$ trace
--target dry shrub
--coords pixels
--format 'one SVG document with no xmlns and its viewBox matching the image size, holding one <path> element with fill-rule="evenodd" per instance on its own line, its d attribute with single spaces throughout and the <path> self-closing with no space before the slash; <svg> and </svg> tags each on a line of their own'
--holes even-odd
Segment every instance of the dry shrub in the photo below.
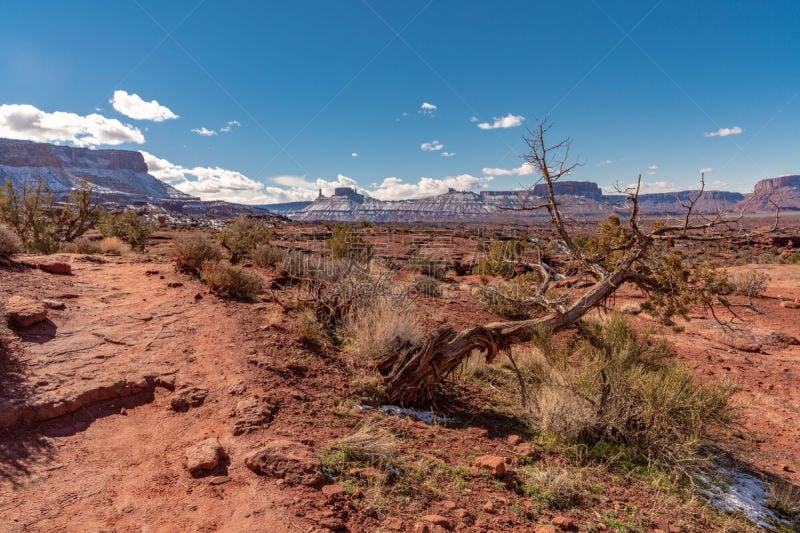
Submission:
<svg viewBox="0 0 800 533">
<path fill-rule="evenodd" d="M 746 296 L 750 298 L 761 295 L 766 289 L 767 283 L 770 278 L 766 273 L 751 269 L 746 271 L 733 273 L 729 279 L 734 294 L 739 295 Z"/>
<path fill-rule="evenodd" d="M 800 526 L 800 488 L 788 481 L 780 479 L 775 479 L 767 485 L 768 496 L 766 505 L 781 516 L 794 521 L 794 525 Z"/>
<path fill-rule="evenodd" d="M 432 277 L 425 275 L 419 275 L 415 277 L 414 286 L 415 291 L 419 294 L 435 298 L 441 298 L 443 295 L 442 287 L 438 281 Z"/>
<path fill-rule="evenodd" d="M 13 230 L 2 224 L 0 224 L 0 256 L 4 256 L 9 257 L 14 254 L 21 252 L 23 248 L 22 242 Z"/>
<path fill-rule="evenodd" d="M 531 313 L 536 306 L 531 302 L 531 298 L 535 293 L 540 281 L 534 274 L 526 274 L 515 278 L 510 282 L 496 282 L 491 285 L 481 289 L 480 298 L 488 311 L 510 319 L 521 319 L 530 317 Z"/>
<path fill-rule="evenodd" d="M 94 242 L 84 237 L 80 237 L 70 242 L 65 242 L 60 245 L 60 251 L 66 253 L 84 254 L 89 255 L 101 253 L 101 248 Z"/>
<path fill-rule="evenodd" d="M 267 244 L 260 244 L 250 254 L 253 263 L 261 267 L 275 267 L 282 266 L 289 254 L 288 250 Z"/>
<path fill-rule="evenodd" d="M 241 216 L 225 227 L 221 233 L 221 240 L 222 244 L 230 253 L 230 258 L 232 263 L 238 263 L 250 255 L 251 252 L 257 247 L 268 243 L 272 235 L 272 230 L 268 223 L 262 220 L 257 219 L 245 216 Z"/>
<path fill-rule="evenodd" d="M 202 264 L 206 261 L 218 261 L 222 256 L 222 252 L 218 245 L 203 235 L 189 235 L 179 237 L 175 239 L 173 252 L 178 270 L 185 272 L 199 273 Z"/>
<path fill-rule="evenodd" d="M 557 467 L 553 467 L 543 464 L 522 466 L 517 473 L 520 483 L 520 490 L 527 496 L 533 497 L 533 501 L 541 508 L 565 510 L 575 506 L 579 504 L 583 481 L 580 475 Z"/>
<path fill-rule="evenodd" d="M 128 246 L 118 237 L 104 237 L 98 244 L 99 248 L 102 253 L 121 254 L 127 250 Z"/>
<path fill-rule="evenodd" d="M 445 261 L 431 255 L 419 254 L 411 257 L 409 261 L 409 268 L 414 271 L 426 276 L 439 280 L 443 279 L 447 275 L 446 263 Z"/>
<path fill-rule="evenodd" d="M 323 452 L 321 460 L 324 467 L 333 475 L 347 474 L 352 467 L 366 464 L 374 466 L 391 466 L 395 459 L 397 444 L 397 439 L 392 433 L 371 423 L 365 423 L 355 433 L 341 438 Z"/>
<path fill-rule="evenodd" d="M 603 443 L 627 446 L 649 461 L 682 471 L 683 466 L 699 460 L 698 451 L 712 440 L 708 433 L 712 426 L 729 426 L 734 421 L 734 411 L 728 402 L 735 389 L 727 383 L 696 384 L 689 368 L 677 361 L 674 353 L 665 341 L 637 334 L 623 315 L 615 314 L 605 322 L 596 320 L 584 322 L 578 335 L 556 346 L 552 343 L 542 343 L 543 354 L 532 354 L 522 365 L 526 378 L 533 387 L 531 398 L 532 419 L 537 430 L 571 440 L 578 440 L 592 444 Z"/>
<path fill-rule="evenodd" d="M 214 293 L 224 297 L 229 297 L 245 301 L 254 301 L 256 297 L 264 288 L 263 278 L 256 274 L 222 260 L 203 262 L 200 269 L 200 277 L 210 288 Z"/>
<path fill-rule="evenodd" d="M 349 314 L 345 323 L 345 327 L 352 352 L 359 358 L 365 361 L 377 361 L 387 354 L 395 352 L 406 346 L 419 342 L 422 333 L 410 302 L 402 299 L 383 296 L 370 301 L 368 305 L 360 305 L 356 311 Z"/>
<path fill-rule="evenodd" d="M 325 248 L 330 251 L 331 255 L 334 259 L 340 259 L 356 261 L 363 264 L 368 264 L 373 256 L 374 249 L 373 245 L 364 240 L 359 234 L 357 230 L 345 224 L 337 224 L 332 229 L 332 234 L 330 238 L 325 241 Z"/>
</svg>

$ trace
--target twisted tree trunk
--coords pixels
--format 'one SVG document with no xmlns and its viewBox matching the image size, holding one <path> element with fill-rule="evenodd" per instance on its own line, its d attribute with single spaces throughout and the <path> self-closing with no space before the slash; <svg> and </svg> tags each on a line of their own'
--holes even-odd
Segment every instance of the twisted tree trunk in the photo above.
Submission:
<svg viewBox="0 0 800 533">
<path fill-rule="evenodd" d="M 565 313 L 527 320 L 494 323 L 471 328 L 458 334 L 450 327 L 440 328 L 421 343 L 386 357 L 379 363 L 378 368 L 384 379 L 386 399 L 391 404 L 425 406 L 434 403 L 434 387 L 451 374 L 475 349 L 485 353 L 487 363 L 491 363 L 500 351 L 509 351 L 511 346 L 529 341 L 535 337 L 542 329 L 555 332 L 566 328 L 576 323 L 590 310 L 609 296 L 624 282 L 638 276 L 632 271 L 617 271 L 604 276 L 586 293 L 568 308 Z"/>
</svg>

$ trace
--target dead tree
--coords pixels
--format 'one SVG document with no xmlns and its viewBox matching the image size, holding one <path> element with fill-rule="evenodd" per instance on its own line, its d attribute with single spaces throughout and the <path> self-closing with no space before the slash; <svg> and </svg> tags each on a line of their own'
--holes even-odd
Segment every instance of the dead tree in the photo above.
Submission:
<svg viewBox="0 0 800 533">
<path fill-rule="evenodd" d="M 546 186 L 548 196 L 543 203 L 522 207 L 527 210 L 546 210 L 568 256 L 593 283 L 574 300 L 566 305 L 562 298 L 547 298 L 554 278 L 553 267 L 539 260 L 540 281 L 525 303 L 540 309 L 535 318 L 479 325 L 458 333 L 449 327 L 440 328 L 420 343 L 386 357 L 377 365 L 384 381 L 387 401 L 402 405 L 428 405 L 434 402 L 435 387 L 458 368 L 476 350 L 483 353 L 489 364 L 502 352 L 510 355 L 511 346 L 529 341 L 546 332 L 556 332 L 574 325 L 593 308 L 604 303 L 623 283 L 632 283 L 642 289 L 648 298 L 645 308 L 666 322 L 676 315 L 687 317 L 690 306 L 703 305 L 721 322 L 716 308 L 723 307 L 738 319 L 733 303 L 725 297 L 727 279 L 725 273 L 705 264 L 693 265 L 668 245 L 679 241 L 717 241 L 747 234 L 743 224 L 743 212 L 733 217 L 720 208 L 710 215 L 699 212 L 698 203 L 703 195 L 705 184 L 683 204 L 684 214 L 679 218 L 647 224 L 641 215 L 639 207 L 640 175 L 635 186 L 620 191 L 627 195 L 630 208 L 626 222 L 614 215 L 602 223 L 596 235 L 586 244 L 578 245 L 560 209 L 553 185 L 578 167 L 569 157 L 570 140 L 565 140 L 549 146 L 546 141 L 549 125 L 543 120 L 526 140 L 530 150 L 523 158 L 537 170 Z"/>
</svg>

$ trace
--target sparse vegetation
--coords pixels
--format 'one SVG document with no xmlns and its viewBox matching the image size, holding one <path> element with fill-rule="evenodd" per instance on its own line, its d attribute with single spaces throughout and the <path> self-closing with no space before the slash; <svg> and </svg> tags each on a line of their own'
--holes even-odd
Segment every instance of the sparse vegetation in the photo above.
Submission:
<svg viewBox="0 0 800 533">
<path fill-rule="evenodd" d="M 800 487 L 797 486 L 786 480 L 775 479 L 767 484 L 768 493 L 767 506 L 774 511 L 780 516 L 789 520 L 796 526 L 800 526 Z"/>
<path fill-rule="evenodd" d="M 224 260 L 204 261 L 200 268 L 200 277 L 214 293 L 220 296 L 233 298 L 245 301 L 254 301 L 259 293 L 263 290 L 264 286 L 263 280 L 260 276 L 241 267 L 230 263 Z"/>
<path fill-rule="evenodd" d="M 60 252 L 90 255 L 101 253 L 101 250 L 97 243 L 84 237 L 80 237 L 71 242 L 62 243 L 60 247 Z"/>
<path fill-rule="evenodd" d="M 23 245 L 18 236 L 8 227 L 3 224 L 0 224 L 0 257 L 9 257 L 22 251 Z"/>
<path fill-rule="evenodd" d="M 421 334 L 420 328 L 413 309 L 408 301 L 397 299 L 393 301 L 385 296 L 380 296 L 365 305 L 360 305 L 347 315 L 345 322 L 346 336 L 350 339 L 349 346 L 353 353 L 364 363 L 371 362 L 371 367 L 386 355 L 418 341 Z"/>
<path fill-rule="evenodd" d="M 259 246 L 268 244 L 272 236 L 272 230 L 268 224 L 263 220 L 245 216 L 239 216 L 231 223 L 226 226 L 221 233 L 221 240 L 222 246 L 228 250 L 230 254 L 230 259 L 232 263 L 236 264 L 249 257 L 252 252 Z"/>
<path fill-rule="evenodd" d="M 539 511 L 547 509 L 565 510 L 575 506 L 580 502 L 580 498 L 583 491 L 581 475 L 562 468 L 540 464 L 522 466 L 518 472 L 521 485 L 518 490 L 523 494 L 531 497 Z"/>
<path fill-rule="evenodd" d="M 768 274 L 752 269 L 735 273 L 730 276 L 730 282 L 733 288 L 733 294 L 745 296 L 749 298 L 760 296 L 766 289 L 766 285 L 769 278 Z"/>
<path fill-rule="evenodd" d="M 118 237 L 105 237 L 99 241 L 98 246 L 101 252 L 101 253 L 120 254 L 124 253 L 129 247 Z"/>
<path fill-rule="evenodd" d="M 281 267 L 287 258 L 289 253 L 286 249 L 277 247 L 269 244 L 260 244 L 251 251 L 251 258 L 254 264 L 263 267 Z"/>
<path fill-rule="evenodd" d="M 218 261 L 222 256 L 222 252 L 218 245 L 203 235 L 193 235 L 182 236 L 175 239 L 173 252 L 176 262 L 177 269 L 184 272 L 199 273 L 199 272 L 204 261 Z"/>
<path fill-rule="evenodd" d="M 482 259 L 478 263 L 473 270 L 473 274 L 480 275 L 492 275 L 510 278 L 514 276 L 516 267 L 522 257 L 524 247 L 524 243 L 518 240 L 510 240 L 508 241 L 499 241 L 493 242 L 487 255 Z"/>
<path fill-rule="evenodd" d="M 349 225 L 335 225 L 332 229 L 332 236 L 325 243 L 326 248 L 334 259 L 340 259 L 353 260 L 366 265 L 371 260 L 373 253 L 373 246 L 367 242 L 359 235 L 358 231 Z"/>
<path fill-rule="evenodd" d="M 439 282 L 435 278 L 424 275 L 417 275 L 414 280 L 414 290 L 419 294 L 435 298 L 441 298 L 443 294 L 442 288 Z"/>
</svg>

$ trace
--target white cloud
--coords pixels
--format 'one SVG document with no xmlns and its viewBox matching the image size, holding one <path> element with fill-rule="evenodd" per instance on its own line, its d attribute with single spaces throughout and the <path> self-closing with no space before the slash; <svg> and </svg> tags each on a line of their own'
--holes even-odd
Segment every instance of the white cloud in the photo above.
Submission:
<svg viewBox="0 0 800 533">
<path fill-rule="evenodd" d="M 41 142 L 65 142 L 80 146 L 117 145 L 125 143 L 143 144 L 145 140 L 144 136 L 138 128 L 98 114 L 90 114 L 85 116 L 59 111 L 49 113 L 27 104 L 1 104 L 0 109 L 0 137 Z"/>
<path fill-rule="evenodd" d="M 479 122 L 479 121 L 478 117 L 474 116 L 471 116 L 469 120 L 470 122 L 475 123 Z"/>
<path fill-rule="evenodd" d="M 454 152 L 449 152 L 445 151 L 441 153 L 442 158 L 443 157 L 452 157 L 456 155 Z"/>
<path fill-rule="evenodd" d="M 598 167 L 601 167 L 610 165 L 614 162 L 611 160 L 607 159 L 597 164 Z"/>
<path fill-rule="evenodd" d="M 650 181 L 652 182 L 642 181 L 640 187 L 640 194 L 676 192 L 686 189 L 672 182 L 664 181 Z M 620 193 L 615 186 L 605 186 L 601 188 L 605 194 L 620 194 Z M 636 187 L 636 183 L 632 183 L 627 186 L 628 190 L 633 191 Z"/>
<path fill-rule="evenodd" d="M 130 118 L 138 120 L 148 120 L 159 122 L 171 119 L 176 119 L 179 117 L 165 106 L 159 104 L 157 100 L 145 101 L 137 94 L 130 94 L 123 90 L 115 90 L 113 98 L 109 101 L 118 112 Z"/>
<path fill-rule="evenodd" d="M 194 128 L 190 131 L 192 132 L 202 136 L 216 136 L 217 132 L 213 130 L 210 130 L 204 127 L 200 127 L 202 128 Z"/>
<path fill-rule="evenodd" d="M 401 178 L 393 177 L 386 178 L 371 191 L 367 191 L 371 196 L 383 200 L 394 200 L 424 197 L 446 193 L 451 188 L 458 190 L 471 190 L 484 187 L 493 179 L 489 177 L 478 177 L 467 174 L 462 174 L 455 176 L 450 176 L 440 179 L 436 179 L 425 177 L 420 178 L 417 183 L 404 183 Z"/>
<path fill-rule="evenodd" d="M 658 169 L 659 167 L 656 165 L 651 165 L 647 167 L 648 169 L 649 170 L 654 171 Z"/>
<path fill-rule="evenodd" d="M 233 128 L 241 126 L 240 122 L 236 120 L 231 120 L 226 123 L 226 126 L 222 127 L 219 131 L 225 133 L 232 131 Z"/>
<path fill-rule="evenodd" d="M 352 154 L 351 152 L 351 157 L 355 158 L 359 157 L 359 153 L 355 152 L 353 152 Z"/>
<path fill-rule="evenodd" d="M 646 174 L 649 176 L 652 176 L 658 174 L 654 171 L 650 171 Z"/>
<path fill-rule="evenodd" d="M 495 122 L 491 123 L 486 122 L 478 124 L 478 128 L 485 130 L 504 128 L 519 127 L 526 118 L 522 116 L 509 113 L 507 116 L 498 118 L 499 117 L 493 117 Z"/>
<path fill-rule="evenodd" d="M 699 168 L 699 173 L 704 174 L 713 172 L 714 169 L 711 167 L 705 167 L 700 169 Z"/>
<path fill-rule="evenodd" d="M 314 200 L 318 195 L 320 188 L 324 196 L 328 196 L 332 195 L 335 187 L 351 187 L 359 189 L 356 181 L 340 173 L 335 181 L 331 181 L 320 179 L 311 181 L 302 176 L 293 176 L 287 175 L 274 177 L 269 180 L 281 187 L 269 186 L 266 187 L 266 192 L 271 198 L 270 202 L 276 203 Z"/>
<path fill-rule="evenodd" d="M 419 113 L 424 115 L 433 116 L 435 111 L 438 109 L 438 106 L 427 102 L 423 102 L 420 107 Z"/>
<path fill-rule="evenodd" d="M 443 149 L 444 145 L 437 140 L 434 140 L 431 142 L 422 143 L 420 147 L 422 151 L 438 151 Z"/>
<path fill-rule="evenodd" d="M 486 167 L 482 169 L 484 175 L 499 176 L 516 175 L 518 176 L 531 175 L 535 173 L 534 167 L 528 163 L 524 163 L 519 167 L 510 169 L 496 168 L 492 168 Z"/>
<path fill-rule="evenodd" d="M 743 133 L 744 129 L 738 126 L 734 126 L 730 128 L 721 128 L 714 132 L 707 132 L 703 135 L 706 137 L 724 137 L 732 135 L 737 135 Z"/>
</svg>

